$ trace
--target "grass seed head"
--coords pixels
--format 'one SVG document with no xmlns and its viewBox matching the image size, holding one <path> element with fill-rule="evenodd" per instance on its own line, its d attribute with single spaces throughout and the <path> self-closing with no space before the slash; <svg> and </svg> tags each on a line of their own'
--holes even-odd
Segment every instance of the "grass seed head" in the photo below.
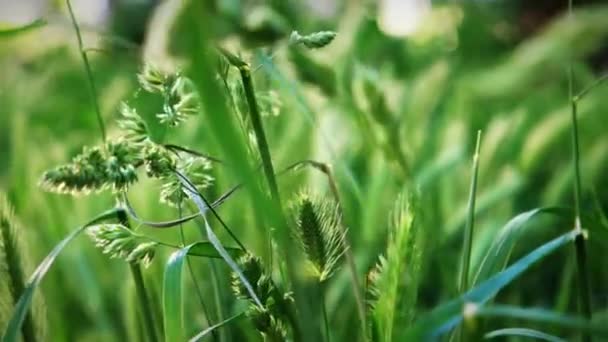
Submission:
<svg viewBox="0 0 608 342">
<path fill-rule="evenodd" d="M 339 225 L 341 218 L 336 204 L 330 201 L 319 198 L 306 193 L 302 193 L 298 197 L 294 205 L 296 229 L 296 238 L 307 258 L 313 275 L 321 282 L 330 278 L 338 267 L 338 261 L 344 253 L 346 249 L 345 240 L 345 234 Z"/>
</svg>

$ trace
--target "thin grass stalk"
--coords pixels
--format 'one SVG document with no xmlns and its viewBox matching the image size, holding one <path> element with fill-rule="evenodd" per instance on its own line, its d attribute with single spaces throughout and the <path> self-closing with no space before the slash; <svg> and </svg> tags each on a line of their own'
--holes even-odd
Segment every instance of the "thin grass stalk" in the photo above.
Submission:
<svg viewBox="0 0 608 342">
<path fill-rule="evenodd" d="M 285 217 L 272 162 L 271 157 L 256 98 L 249 64 L 245 64 L 238 67 L 241 75 L 242 83 L 249 108 L 249 112 L 252 125 L 255 134 L 257 145 L 262 161 L 264 171 L 268 184 L 270 190 L 272 203 L 276 210 L 276 213 L 272 220 L 279 225 L 278 230 L 278 236 L 283 247 L 288 246 L 287 222 Z M 294 283 L 294 296 L 297 304 L 300 304 L 300 313 L 304 316 L 309 316 L 311 312 L 310 305 L 304 298 L 300 298 L 303 293 L 303 289 L 296 283 Z M 287 265 L 287 272 L 291 279 L 297 279 L 295 272 L 296 267 L 291 258 L 289 253 L 286 249 L 283 254 Z M 295 321 L 293 323 L 294 334 L 301 332 L 307 335 L 313 333 L 308 329 L 301 329 L 297 325 L 301 322 Z M 299 339 L 300 335 L 294 338 Z"/>
<path fill-rule="evenodd" d="M 261 116 L 255 95 L 250 69 L 248 65 L 239 67 L 239 69 L 249 109 L 250 117 L 253 129 L 255 133 L 256 140 L 262 161 L 264 171 L 272 197 L 277 203 L 281 203 L 275 175 L 268 144 L 262 123 Z"/>
<path fill-rule="evenodd" d="M 130 264 L 130 269 L 134 282 L 139 303 L 142 322 L 143 327 L 146 332 L 149 341 L 154 342 L 159 341 L 154 320 L 152 309 L 150 305 L 150 301 L 143 278 L 140 266 L 137 264 Z M 120 224 L 130 229 L 130 224 L 126 212 L 122 211 L 117 211 L 117 217 Z"/>
<path fill-rule="evenodd" d="M 590 287 L 587 258 L 585 234 L 582 234 L 581 209 L 581 184 L 580 161 L 577 110 L 577 101 L 578 97 L 574 97 L 573 70 L 572 60 L 570 63 L 568 73 L 568 78 L 569 98 L 571 106 L 572 134 L 572 144 L 574 180 L 575 208 L 575 216 L 574 229 L 579 233 L 575 239 L 575 246 L 577 265 L 579 304 L 581 313 L 587 320 L 591 321 L 592 317 Z M 568 14 L 570 19 L 573 19 L 573 0 L 568 0 Z M 587 332 L 582 334 L 582 340 L 585 342 L 591 342 L 591 335 Z"/>
<path fill-rule="evenodd" d="M 84 47 L 80 29 L 77 20 L 76 20 L 70 0 L 66 0 L 66 3 L 71 20 L 77 37 L 79 52 L 83 61 L 84 66 L 88 81 L 90 94 L 94 107 L 101 135 L 102 141 L 106 142 L 106 132 L 99 104 L 97 100 L 97 91 L 93 76 L 92 70 L 90 64 L 86 51 Z"/>
<path fill-rule="evenodd" d="M 327 342 L 331 342 L 330 329 L 329 320 L 326 305 L 325 287 L 323 283 L 319 283 L 319 288 L 321 304 L 323 320 L 324 324 L 325 333 L 325 337 Z"/>
<path fill-rule="evenodd" d="M 475 213 L 475 207 L 477 187 L 478 180 L 479 160 L 481 137 L 481 133 L 480 129 L 477 133 L 475 152 L 473 159 L 472 174 L 468 203 L 468 211 L 464 237 L 463 252 L 461 262 L 461 271 L 459 285 L 459 293 L 464 293 L 468 290 L 469 284 L 469 271 L 472 248 Z M 463 327 L 460 328 L 460 341 L 466 341 L 466 329 Z"/>
</svg>

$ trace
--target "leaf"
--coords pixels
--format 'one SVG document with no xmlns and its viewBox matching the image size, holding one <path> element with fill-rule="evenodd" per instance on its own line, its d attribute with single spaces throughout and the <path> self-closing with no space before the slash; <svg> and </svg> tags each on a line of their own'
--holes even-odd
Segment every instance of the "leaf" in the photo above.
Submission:
<svg viewBox="0 0 608 342">
<path fill-rule="evenodd" d="M 520 214 L 511 219 L 506 225 L 501 228 L 496 238 L 488 249 L 486 254 L 478 268 L 477 266 L 478 271 L 472 283 L 476 284 L 488 278 L 493 274 L 502 270 L 507 265 L 513 249 L 515 245 L 524 234 L 527 228 L 531 227 L 530 222 L 540 214 L 563 215 L 568 211 L 564 208 L 552 207 L 547 207 L 543 208 L 536 208 Z"/>
<path fill-rule="evenodd" d="M 488 339 L 499 337 L 506 337 L 513 336 L 528 337 L 536 339 L 541 340 L 552 342 L 565 342 L 567 341 L 558 337 L 535 330 L 531 329 L 521 328 L 506 328 L 493 331 L 485 334 L 483 338 Z"/>
<path fill-rule="evenodd" d="M 206 241 L 204 242 L 198 242 L 193 244 L 188 254 L 188 255 L 192 256 L 212 258 L 216 258 L 221 259 L 222 257 L 220 253 L 216 250 L 214 246 L 211 242 Z M 244 254 L 242 250 L 238 248 L 224 246 L 223 247 L 230 256 L 235 259 L 240 257 Z"/>
<path fill-rule="evenodd" d="M 169 258 L 165 267 L 162 296 L 165 337 L 166 341 L 184 341 L 183 326 L 183 317 L 182 274 L 184 262 L 188 255 L 218 258 L 222 258 L 221 254 L 217 251 L 212 243 L 208 242 L 196 242 L 181 249 L 173 253 Z M 240 249 L 228 248 L 229 251 L 236 257 L 243 252 Z"/>
<path fill-rule="evenodd" d="M 196 342 L 200 340 L 207 335 L 217 329 L 229 323 L 234 320 L 239 318 L 244 315 L 244 313 L 240 313 L 230 317 L 223 321 L 209 327 L 205 329 L 190 339 L 189 338 L 189 342 Z"/>
<path fill-rule="evenodd" d="M 493 297 L 501 290 L 512 282 L 535 263 L 547 256 L 561 247 L 574 240 L 579 233 L 575 231 L 571 231 L 544 244 L 520 259 L 510 266 L 501 272 L 496 274 L 470 290 L 463 295 L 440 306 L 431 312 L 424 315 L 413 325 L 406 329 L 401 340 L 414 341 L 418 341 L 433 340 L 457 326 L 463 319 L 463 309 L 466 303 L 473 303 L 476 305 L 482 305 Z"/>
<path fill-rule="evenodd" d="M 33 298 L 34 292 L 58 256 L 65 247 L 89 226 L 114 216 L 116 216 L 120 209 L 111 209 L 99 215 L 87 223 L 72 232 L 56 245 L 53 249 L 38 266 L 30 278 L 22 296 L 17 303 L 10 321 L 2 338 L 2 342 L 13 342 L 18 341 L 19 332 Z"/>
<path fill-rule="evenodd" d="M 582 317 L 567 315 L 561 313 L 540 308 L 525 308 L 507 305 L 491 305 L 493 306 L 481 307 L 473 314 L 478 317 L 494 317 L 503 319 L 508 318 L 521 319 L 530 322 L 549 324 L 561 329 L 570 330 L 574 332 L 586 332 L 605 337 L 608 336 L 608 328 L 605 324 L 595 323 L 591 323 Z"/>
<path fill-rule="evenodd" d="M 177 174 L 184 187 L 185 191 L 189 197 L 195 204 L 197 206 L 204 221 L 207 235 L 207 237 L 224 260 L 234 272 L 238 275 L 254 301 L 262 310 L 264 307 L 259 298 L 255 293 L 254 289 L 234 260 L 223 246 L 211 228 L 205 215 L 206 211 L 208 211 L 209 207 L 195 188 L 193 188 L 187 177 L 177 171 Z"/>
<path fill-rule="evenodd" d="M 0 38 L 12 37 L 19 34 L 24 33 L 46 25 L 48 23 L 43 19 L 37 19 L 25 25 L 17 27 L 6 27 L 0 28 Z"/>
</svg>

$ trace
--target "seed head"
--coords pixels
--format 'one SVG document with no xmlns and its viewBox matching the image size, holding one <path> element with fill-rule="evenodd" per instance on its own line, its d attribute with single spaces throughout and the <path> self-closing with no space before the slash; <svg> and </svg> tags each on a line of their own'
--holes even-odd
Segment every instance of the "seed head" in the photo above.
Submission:
<svg viewBox="0 0 608 342">
<path fill-rule="evenodd" d="M 316 49 L 324 47 L 329 44 L 333 41 L 337 34 L 332 31 L 321 31 L 306 35 L 302 36 L 297 31 L 293 31 L 290 36 L 289 40 L 290 44 L 294 45 L 301 44 L 310 49 Z"/>
</svg>

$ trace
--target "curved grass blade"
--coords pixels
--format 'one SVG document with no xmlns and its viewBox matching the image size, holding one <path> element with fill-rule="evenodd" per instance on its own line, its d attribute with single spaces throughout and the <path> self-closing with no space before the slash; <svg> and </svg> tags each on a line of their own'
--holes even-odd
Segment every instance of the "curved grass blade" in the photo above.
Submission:
<svg viewBox="0 0 608 342">
<path fill-rule="evenodd" d="M 531 329 L 523 328 L 506 328 L 504 329 L 495 330 L 484 335 L 484 339 L 490 339 L 498 337 L 514 337 L 512 336 L 521 337 L 527 337 L 539 340 L 550 342 L 565 342 L 567 341 L 556 336 L 552 335 L 539 331 Z"/>
<path fill-rule="evenodd" d="M 165 337 L 166 341 L 184 341 L 183 326 L 183 307 L 182 284 L 182 274 L 187 255 L 217 258 L 222 258 L 222 255 L 216 250 L 214 245 L 209 242 L 198 242 L 187 246 L 173 253 L 170 257 L 165 267 L 162 296 Z M 233 248 L 228 248 L 235 258 L 243 253 L 240 249 Z"/>
<path fill-rule="evenodd" d="M 264 307 L 259 298 L 255 293 L 254 288 L 246 278 L 234 260 L 222 245 L 221 243 L 211 228 L 204 213 L 210 209 L 198 192 L 192 186 L 185 175 L 177 173 L 189 198 L 193 201 L 199 210 L 204 221 L 207 237 L 211 243 L 229 266 L 238 276 L 256 304 L 263 310 Z"/>
<path fill-rule="evenodd" d="M 482 305 L 493 297 L 506 286 L 512 282 L 535 263 L 547 256 L 561 247 L 573 241 L 581 233 L 577 231 L 571 231 L 544 244 L 517 261 L 513 264 L 501 272 L 496 274 L 470 290 L 460 297 L 440 306 L 431 312 L 425 315 L 405 331 L 402 340 L 413 341 L 421 341 L 434 340 L 452 329 L 460 323 L 463 319 L 463 309 L 466 303 L 474 303 L 477 305 Z"/>
<path fill-rule="evenodd" d="M 541 323 L 551 325 L 558 328 L 575 332 L 583 332 L 604 337 L 603 341 L 608 335 L 608 327 L 597 323 L 591 323 L 583 317 L 568 315 L 540 308 L 525 308 L 507 305 L 493 305 L 485 307 L 480 307 L 474 312 L 474 316 L 479 317 L 512 318 L 525 320 L 529 322 Z"/>
<path fill-rule="evenodd" d="M 196 342 L 200 340 L 207 335 L 211 333 L 215 330 L 231 322 L 232 321 L 241 317 L 245 314 L 243 313 L 239 313 L 225 320 L 207 328 L 196 335 L 190 339 L 189 338 L 189 342 Z"/>
<path fill-rule="evenodd" d="M 33 298 L 34 292 L 58 256 L 65 247 L 88 227 L 106 219 L 115 217 L 119 209 L 114 208 L 103 213 L 94 218 L 90 221 L 72 232 L 56 245 L 53 249 L 38 266 L 30 278 L 22 296 L 16 304 L 15 309 L 2 338 L 2 342 L 14 342 L 18 340 L 18 335 Z"/>
<path fill-rule="evenodd" d="M 560 215 L 564 215 L 568 214 L 566 208 L 552 207 L 546 207 L 544 208 L 536 208 L 522 213 L 514 217 L 505 225 L 501 228 L 496 238 L 488 249 L 486 254 L 482 260 L 477 272 L 472 283 L 476 284 L 489 278 L 491 275 L 501 271 L 505 268 L 510 258 L 513 249 L 515 245 L 524 234 L 527 228 L 530 227 L 529 223 L 538 216 L 542 214 Z"/>
<path fill-rule="evenodd" d="M 4 38 L 13 36 L 24 33 L 43 26 L 47 24 L 46 20 L 42 19 L 37 19 L 25 25 L 17 27 L 4 28 L 0 28 L 0 38 Z"/>
<path fill-rule="evenodd" d="M 197 242 L 192 244 L 190 249 L 187 255 L 193 256 L 219 259 L 223 258 L 219 252 L 217 251 L 212 243 L 207 241 L 203 241 L 201 242 Z M 226 251 L 231 257 L 236 259 L 242 256 L 245 253 L 239 248 L 231 247 L 227 247 L 223 247 Z"/>
</svg>

